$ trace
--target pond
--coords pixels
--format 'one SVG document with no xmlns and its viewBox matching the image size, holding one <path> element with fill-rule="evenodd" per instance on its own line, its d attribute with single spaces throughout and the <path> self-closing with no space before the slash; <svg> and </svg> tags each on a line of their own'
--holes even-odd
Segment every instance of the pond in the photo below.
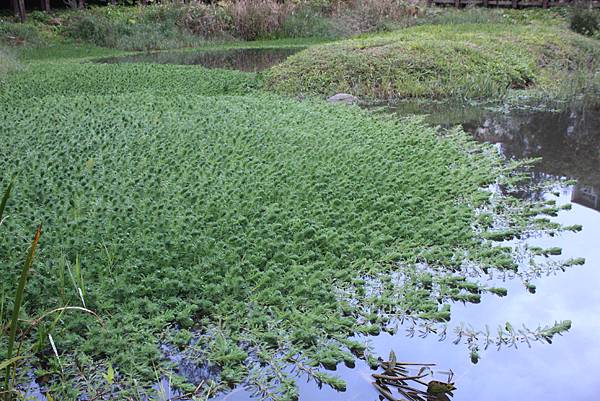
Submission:
<svg viewBox="0 0 600 401">
<path fill-rule="evenodd" d="M 258 72 L 280 63 L 293 54 L 303 49 L 298 47 L 296 48 L 272 48 L 215 50 L 205 51 L 182 51 L 152 52 L 116 57 L 98 59 L 94 62 L 101 63 L 152 63 L 167 64 L 190 65 L 200 65 L 209 68 L 217 68 L 237 70 L 249 72 Z"/>
<path fill-rule="evenodd" d="M 483 400 L 488 401 L 521 400 L 572 401 L 597 399 L 600 389 L 597 373 L 600 369 L 600 297 L 600 195 L 600 110 L 597 104 L 572 105 L 563 111 L 535 110 L 516 110 L 508 111 L 475 106 L 467 107 L 441 104 L 403 103 L 390 110 L 400 116 L 419 114 L 432 124 L 448 127 L 460 124 L 479 141 L 493 143 L 508 158 L 519 159 L 537 157 L 543 158 L 534 168 L 534 180 L 556 177 L 577 178 L 577 185 L 557 185 L 554 194 L 531 192 L 523 196 L 554 199 L 560 204 L 572 203 L 572 209 L 560 213 L 554 220 L 566 225 L 583 224 L 583 231 L 576 233 L 565 233 L 553 238 L 540 236 L 528 239 L 528 243 L 545 247 L 563 247 L 563 258 L 585 257 L 586 264 L 535 279 L 535 295 L 528 291 L 520 280 L 496 276 L 491 280 L 504 281 L 501 285 L 508 289 L 508 296 L 501 298 L 491 295 L 483 296 L 480 304 L 455 304 L 452 309 L 451 330 L 464 323 L 480 330 L 489 325 L 492 332 L 509 322 L 516 327 L 525 326 L 532 329 L 551 324 L 556 320 L 572 319 L 573 327 L 564 336 L 555 338 L 552 344 L 533 343 L 530 349 L 523 343 L 517 349 L 504 346 L 499 352 L 494 345 L 481 352 L 478 364 L 471 363 L 466 345 L 454 345 L 452 336 L 441 342 L 436 335 L 407 337 L 407 332 L 401 328 L 395 336 L 385 333 L 369 338 L 376 353 L 385 356 L 393 349 L 402 361 L 435 362 L 440 370 L 452 369 L 457 388 L 453 399 L 460 401 Z M 339 364 L 335 373 L 347 382 L 347 391 L 339 392 L 300 379 L 300 400 L 357 401 L 378 400 L 378 394 L 372 385 L 372 371 L 365 362 L 358 361 L 354 369 Z M 231 393 L 221 396 L 219 400 L 238 401 L 251 399 L 250 393 L 240 387 Z"/>
</svg>

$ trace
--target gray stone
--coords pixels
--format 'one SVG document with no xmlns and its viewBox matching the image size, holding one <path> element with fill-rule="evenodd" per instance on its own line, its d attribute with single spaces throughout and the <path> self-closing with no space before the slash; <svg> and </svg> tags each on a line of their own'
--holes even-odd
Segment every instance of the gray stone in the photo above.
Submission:
<svg viewBox="0 0 600 401">
<path fill-rule="evenodd" d="M 353 104 L 357 102 L 358 98 L 350 94 L 342 93 L 338 93 L 328 98 L 327 101 L 328 101 L 332 103 L 338 103 Z"/>
</svg>

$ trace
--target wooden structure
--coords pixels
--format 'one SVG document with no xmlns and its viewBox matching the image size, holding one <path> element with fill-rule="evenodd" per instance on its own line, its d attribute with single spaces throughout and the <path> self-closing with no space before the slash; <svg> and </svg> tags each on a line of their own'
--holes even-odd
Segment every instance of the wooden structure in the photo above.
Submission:
<svg viewBox="0 0 600 401">
<path fill-rule="evenodd" d="M 591 1 L 579 2 L 566 0 L 428 0 L 428 4 L 442 6 L 453 6 L 458 8 L 462 7 L 471 6 L 496 7 L 523 8 L 535 7 L 546 8 L 557 6 L 565 6 L 577 3 L 593 7 L 600 7 L 600 1 L 596 0 Z"/>
</svg>

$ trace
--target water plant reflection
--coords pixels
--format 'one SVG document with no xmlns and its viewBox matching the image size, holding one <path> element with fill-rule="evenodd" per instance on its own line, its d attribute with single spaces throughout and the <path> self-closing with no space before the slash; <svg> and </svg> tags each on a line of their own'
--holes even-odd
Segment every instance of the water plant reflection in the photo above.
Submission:
<svg viewBox="0 0 600 401">
<path fill-rule="evenodd" d="M 432 368 L 436 364 L 423 364 L 397 361 L 395 353 L 391 350 L 388 361 L 380 360 L 380 367 L 384 369 L 383 374 L 371 374 L 375 381 L 373 385 L 380 394 L 380 400 L 385 398 L 389 401 L 401 401 L 393 393 L 392 387 L 409 401 L 449 401 L 449 397 L 453 397 L 453 392 L 456 388 L 452 381 L 453 375 L 452 371 L 446 372 L 447 378 L 445 382 L 435 380 L 423 381 L 426 377 L 434 374 Z M 418 368 L 418 373 L 410 373 L 410 369 L 414 369 Z"/>
</svg>

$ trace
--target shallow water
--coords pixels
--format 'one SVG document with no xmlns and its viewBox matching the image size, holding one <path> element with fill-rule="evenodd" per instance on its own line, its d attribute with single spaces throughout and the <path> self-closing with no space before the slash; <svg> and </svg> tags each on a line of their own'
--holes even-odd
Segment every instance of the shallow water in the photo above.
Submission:
<svg viewBox="0 0 600 401">
<path fill-rule="evenodd" d="M 98 63 L 152 63 L 167 64 L 190 65 L 200 65 L 209 68 L 219 68 L 237 70 L 249 72 L 256 72 L 264 70 L 283 61 L 291 55 L 303 49 L 301 48 L 263 48 L 261 49 L 237 49 L 202 51 L 185 51 L 151 52 L 118 57 L 104 58 L 94 61 Z"/>
<path fill-rule="evenodd" d="M 578 179 L 577 185 L 556 187 L 558 194 L 526 193 L 529 197 L 555 199 L 558 204 L 573 203 L 572 209 L 560 213 L 554 220 L 566 225 L 583 224 L 583 230 L 578 233 L 564 233 L 558 236 L 530 238 L 527 243 L 546 247 L 563 247 L 562 258 L 585 257 L 585 265 L 572 267 L 555 275 L 544 276 L 534 281 L 537 288 L 535 295 L 528 292 L 520 280 L 508 280 L 501 285 L 508 289 L 508 296 L 502 298 L 492 295 L 484 295 L 480 304 L 454 304 L 449 328 L 454 328 L 464 322 L 483 330 L 487 324 L 493 332 L 508 321 L 515 327 L 527 326 L 532 329 L 568 319 L 573 323 L 571 330 L 562 336 L 556 336 L 552 345 L 535 342 L 530 349 L 523 343 L 517 349 L 505 347 L 498 351 L 494 345 L 481 352 L 478 364 L 471 363 L 465 344 L 453 345 L 451 335 L 444 342 L 434 336 L 408 338 L 402 328 L 395 336 L 385 333 L 369 338 L 376 353 L 385 356 L 393 349 L 402 361 L 435 362 L 440 370 L 452 369 L 457 388 L 453 399 L 459 401 L 484 401 L 553 400 L 588 401 L 600 399 L 600 289 L 600 146 L 600 109 L 594 105 L 574 105 L 565 111 L 515 110 L 509 112 L 478 107 L 455 107 L 407 103 L 393 109 L 398 115 L 423 114 L 428 122 L 446 127 L 460 124 L 479 141 L 494 143 L 506 157 L 515 159 L 543 157 L 534 168 L 535 180 L 554 176 Z M 340 365 L 334 373 L 347 381 L 347 391 L 339 392 L 300 379 L 300 400 L 357 401 L 378 400 L 378 394 L 372 386 L 371 371 L 366 363 L 359 361 L 353 369 Z M 250 393 L 240 388 L 219 400 L 238 401 L 250 399 Z"/>
</svg>

